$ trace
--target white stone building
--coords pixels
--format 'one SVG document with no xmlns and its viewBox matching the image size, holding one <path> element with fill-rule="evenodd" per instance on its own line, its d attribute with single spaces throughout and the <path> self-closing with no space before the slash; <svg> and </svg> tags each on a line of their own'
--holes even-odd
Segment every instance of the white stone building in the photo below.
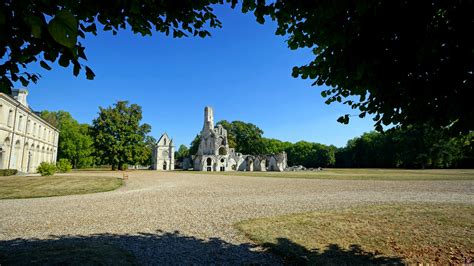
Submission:
<svg viewBox="0 0 474 266">
<path fill-rule="evenodd" d="M 28 90 L 24 89 L 17 89 L 13 91 L 11 96 L 0 92 L 0 169 L 17 169 L 19 172 L 30 173 L 36 172 L 37 166 L 43 161 L 55 163 L 57 155 L 59 131 L 30 109 L 27 103 Z"/>
<path fill-rule="evenodd" d="M 157 142 L 155 147 L 152 152 L 152 164 L 151 168 L 154 170 L 174 170 L 175 166 L 174 155 L 174 149 L 173 140 L 168 137 L 167 133 L 164 133 Z"/>
<path fill-rule="evenodd" d="M 213 109 L 210 107 L 205 107 L 204 114 L 204 125 L 200 135 L 200 143 L 197 154 L 193 158 L 194 170 L 201 171 L 283 171 L 287 166 L 287 155 L 283 152 L 278 154 L 264 155 L 244 155 L 240 153 L 236 153 L 233 148 L 229 148 L 227 136 L 227 130 L 220 125 L 214 127 Z"/>
</svg>

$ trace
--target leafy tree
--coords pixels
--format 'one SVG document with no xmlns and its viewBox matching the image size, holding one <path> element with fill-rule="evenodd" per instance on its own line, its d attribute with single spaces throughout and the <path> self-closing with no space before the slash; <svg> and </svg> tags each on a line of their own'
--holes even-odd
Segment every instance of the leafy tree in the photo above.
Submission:
<svg viewBox="0 0 474 266">
<path fill-rule="evenodd" d="M 335 164 L 335 147 L 328 146 L 321 144 L 317 143 L 313 143 L 305 141 L 300 141 L 287 148 L 286 150 L 288 158 L 288 165 L 302 165 L 306 167 L 316 168 L 317 167 L 326 167 L 331 166 Z"/>
<path fill-rule="evenodd" d="M 174 37 L 193 36 L 205 37 L 210 35 L 205 26 L 213 28 L 222 27 L 220 23 L 212 12 L 211 5 L 222 1 L 214 0 L 195 1 L 191 0 L 177 1 L 170 0 L 160 1 L 141 1 L 137 0 L 119 1 L 67 1 L 5 0 L 0 3 L 0 57 L 3 61 L 0 65 L 0 91 L 10 93 L 14 82 L 19 81 L 26 87 L 31 80 L 36 83 L 39 78 L 38 74 L 25 71 L 28 64 L 39 61 L 41 67 L 47 70 L 51 70 L 50 64 L 56 62 L 63 67 L 73 66 L 73 75 L 77 76 L 83 68 L 88 79 L 93 79 L 95 75 L 89 67 L 82 64 L 87 58 L 85 54 L 85 48 L 80 40 L 91 34 L 96 35 L 100 30 L 110 31 L 115 35 L 120 30 L 129 28 L 135 33 L 143 36 L 151 35 L 154 30 Z"/>
<path fill-rule="evenodd" d="M 137 162 L 140 164 L 144 166 L 153 164 L 152 163 L 152 152 L 155 147 L 157 143 L 157 141 L 153 136 L 147 135 L 145 137 L 145 144 L 146 150 L 145 148 L 144 153 L 140 162 Z"/>
<path fill-rule="evenodd" d="M 469 139 L 470 134 L 465 136 L 455 137 L 450 136 L 446 131 L 439 130 L 425 124 L 426 125 L 409 126 L 405 128 L 394 128 L 384 133 L 373 132 L 365 133 L 361 136 L 348 141 L 346 147 L 337 150 L 336 158 L 337 166 L 342 167 L 392 167 L 415 168 L 446 168 L 464 165 L 463 158 L 469 158 L 469 150 L 464 148 L 470 146 Z"/>
<path fill-rule="evenodd" d="M 41 117 L 60 130 L 58 142 L 58 160 L 65 159 L 69 160 L 72 164 L 74 168 L 90 167 L 94 161 L 92 154 L 94 153 L 93 141 L 89 131 L 89 125 L 85 124 L 79 124 L 68 112 L 64 111 L 51 112 L 49 111 L 41 111 Z"/>
<path fill-rule="evenodd" d="M 189 155 L 196 155 L 199 149 L 200 141 L 200 136 L 198 135 L 197 134 L 191 143 L 190 142 Z"/>
<path fill-rule="evenodd" d="M 123 170 L 125 165 L 129 164 L 131 165 L 140 164 L 147 159 L 149 149 L 144 141 L 151 128 L 148 124 L 140 124 L 142 117 L 142 110 L 140 106 L 135 104 L 129 105 L 128 101 L 118 101 L 114 106 L 105 108 L 99 107 L 99 117 L 93 120 L 92 130 L 94 138 L 94 143 L 98 157 L 102 158 L 102 162 L 111 165 L 113 170 Z"/>
<path fill-rule="evenodd" d="M 313 85 L 325 85 L 329 87 L 322 91 L 322 96 L 327 98 L 326 103 L 341 102 L 359 110 L 360 118 L 373 113 L 376 129 L 381 130 L 383 125 L 395 124 L 408 125 L 429 123 L 435 128 L 450 127 L 451 133 L 464 132 L 474 129 L 474 110 L 470 94 L 474 85 L 474 41 L 470 36 L 474 27 L 473 15 L 474 1 L 455 0 L 451 1 L 315 1 L 291 0 L 271 1 L 267 4 L 263 1 L 244 1 L 242 11 L 254 11 L 258 21 L 263 23 L 266 14 L 278 22 L 276 34 L 288 36 L 288 45 L 291 49 L 308 48 L 313 50 L 314 59 L 306 65 L 293 68 L 293 76 L 314 80 Z M 341 123 L 348 123 L 350 114 L 338 118 Z"/>
<path fill-rule="evenodd" d="M 179 161 L 180 161 L 184 160 L 182 159 L 189 156 L 189 150 L 185 145 L 181 144 L 177 152 L 175 152 L 175 159 Z"/>
<path fill-rule="evenodd" d="M 293 143 L 288 142 L 284 142 L 280 140 L 276 139 L 262 138 L 263 143 L 265 148 L 265 154 L 273 154 L 282 152 L 289 148 L 292 144 Z"/>
<path fill-rule="evenodd" d="M 231 141 L 235 142 L 234 146 L 237 152 L 254 155 L 265 153 L 265 149 L 262 136 L 263 135 L 263 131 L 255 125 L 251 123 L 247 123 L 240 121 L 233 121 L 229 123 L 225 120 L 216 123 L 222 125 L 226 129 L 228 133 L 228 137 L 229 145 L 230 147 Z"/>
<path fill-rule="evenodd" d="M 461 153 L 456 165 L 458 167 L 469 168 L 473 168 L 474 164 L 474 132 L 470 132 L 470 133 L 464 136 L 461 136 L 458 140 L 458 144 L 460 147 Z"/>
</svg>

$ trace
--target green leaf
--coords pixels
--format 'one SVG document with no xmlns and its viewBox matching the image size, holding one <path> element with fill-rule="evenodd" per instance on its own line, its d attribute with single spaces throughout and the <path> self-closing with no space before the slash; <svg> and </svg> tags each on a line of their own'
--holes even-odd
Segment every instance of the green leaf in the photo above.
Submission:
<svg viewBox="0 0 474 266">
<path fill-rule="evenodd" d="M 22 83 L 22 86 L 27 87 L 29 83 L 29 81 L 23 77 L 21 77 L 19 78 L 21 83 Z"/>
<path fill-rule="evenodd" d="M 51 70 L 52 69 L 45 61 L 41 60 L 40 62 L 40 66 L 47 70 Z"/>
<path fill-rule="evenodd" d="M 69 63 L 70 62 L 68 57 L 66 55 L 62 54 L 60 57 L 58 62 L 60 66 L 64 67 L 68 67 Z"/>
<path fill-rule="evenodd" d="M 337 119 L 337 122 L 344 124 L 348 124 L 349 122 L 349 115 L 345 114 L 347 115 L 342 116 Z"/>
<path fill-rule="evenodd" d="M 95 75 L 95 74 L 88 66 L 84 67 L 86 68 L 86 75 L 87 79 L 92 80 L 94 79 Z"/>
<path fill-rule="evenodd" d="M 79 63 L 75 62 L 74 63 L 73 72 L 74 76 L 78 76 L 79 72 L 81 68 Z"/>
<path fill-rule="evenodd" d="M 49 33 L 56 42 L 64 46 L 69 48 L 73 48 L 77 42 L 78 28 L 78 24 L 73 14 L 65 10 L 60 10 L 55 16 L 49 23 L 48 28 Z"/>
</svg>

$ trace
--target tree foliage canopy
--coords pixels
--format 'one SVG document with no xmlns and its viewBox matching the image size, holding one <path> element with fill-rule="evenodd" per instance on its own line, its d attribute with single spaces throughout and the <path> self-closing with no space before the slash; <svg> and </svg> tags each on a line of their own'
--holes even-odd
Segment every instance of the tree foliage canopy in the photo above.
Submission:
<svg viewBox="0 0 474 266">
<path fill-rule="evenodd" d="M 265 153 L 265 148 L 262 140 L 262 136 L 264 132 L 254 124 L 240 121 L 235 121 L 229 122 L 225 120 L 217 122 L 217 125 L 222 125 L 222 127 L 226 129 L 228 134 L 228 140 L 230 148 L 235 148 L 236 152 L 240 152 L 244 154 L 249 154 L 254 155 L 261 154 Z"/>
<path fill-rule="evenodd" d="M 94 143 L 98 157 L 101 158 L 103 163 L 110 164 L 114 170 L 116 169 L 123 170 L 126 164 L 141 164 L 149 158 L 150 154 L 150 150 L 145 141 L 147 134 L 151 131 L 151 127 L 147 124 L 140 124 L 142 117 L 142 110 L 140 106 L 135 104 L 130 104 L 126 101 L 119 101 L 112 107 L 104 108 L 100 107 L 99 117 L 93 120 L 92 130 L 94 138 Z"/>
<path fill-rule="evenodd" d="M 176 37 L 180 37 L 189 35 L 203 37 L 210 35 L 205 26 L 213 28 L 222 26 L 212 11 L 211 5 L 222 1 L 215 0 L 206 0 L 202 1 L 184 0 L 177 1 L 171 0 L 161 1 L 157 0 L 143 1 L 138 0 L 116 1 L 101 1 L 87 0 L 83 1 L 5 0 L 0 3 L 0 57 L 3 61 L 0 65 L 0 91 L 10 93 L 14 81 L 19 81 L 26 87 L 30 81 L 36 82 L 39 78 L 38 74 L 22 71 L 30 63 L 39 61 L 41 67 L 51 71 L 50 64 L 56 62 L 63 67 L 72 66 L 75 77 L 84 69 L 87 79 L 93 79 L 95 75 L 89 67 L 83 64 L 87 59 L 84 47 L 80 40 L 86 38 L 86 34 L 92 34 L 96 35 L 99 30 L 110 31 L 115 35 L 120 30 L 129 28 L 134 32 L 143 36 L 150 35 L 155 31 Z"/>
<path fill-rule="evenodd" d="M 373 132 L 365 133 L 361 136 L 348 141 L 346 147 L 339 149 L 336 154 L 336 166 L 341 167 L 367 167 L 390 168 L 398 167 L 407 168 L 441 168 L 464 167 L 471 167 L 474 163 L 474 133 L 471 133 L 456 137 L 452 137 L 444 131 L 434 129 L 428 125 L 410 126 L 405 129 L 395 128 L 383 133 Z"/>
<path fill-rule="evenodd" d="M 49 111 L 41 111 L 41 117 L 60 130 L 58 145 L 58 160 L 67 159 L 71 162 L 74 168 L 90 167 L 94 162 L 93 151 L 94 153 L 93 141 L 89 131 L 91 127 L 87 124 L 79 124 L 68 112 L 64 111 L 51 112 Z"/>
<path fill-rule="evenodd" d="M 260 22 L 267 14 L 278 22 L 277 34 L 288 36 L 288 44 L 291 49 L 312 48 L 315 58 L 306 65 L 293 68 L 293 76 L 314 79 L 313 85 L 326 85 L 330 87 L 320 93 L 327 98 L 326 103 L 343 102 L 360 111 L 359 116 L 363 117 L 367 114 L 374 114 L 375 128 L 381 131 L 382 125 L 397 124 L 406 125 L 430 123 L 435 128 L 450 126 L 452 132 L 467 132 L 474 129 L 474 110 L 470 95 L 474 86 L 474 39 L 470 38 L 474 24 L 473 13 L 474 1 L 455 0 L 451 1 L 377 1 L 373 0 L 357 1 L 325 1 L 281 0 L 266 5 L 261 1 L 250 1 L 257 3 L 251 6 Z M 350 114 L 340 117 L 339 122 L 348 123 Z"/>
</svg>

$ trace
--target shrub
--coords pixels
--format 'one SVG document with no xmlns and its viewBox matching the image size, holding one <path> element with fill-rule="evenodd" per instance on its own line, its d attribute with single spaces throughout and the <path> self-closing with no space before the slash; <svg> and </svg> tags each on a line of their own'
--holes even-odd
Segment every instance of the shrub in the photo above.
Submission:
<svg viewBox="0 0 474 266">
<path fill-rule="evenodd" d="M 57 169 L 55 165 L 56 164 L 45 162 L 41 162 L 39 166 L 37 168 L 37 172 L 41 174 L 41 176 L 47 176 L 54 175 Z"/>
<path fill-rule="evenodd" d="M 64 158 L 61 159 L 60 158 L 56 165 L 58 171 L 62 173 L 68 172 L 71 171 L 72 167 L 72 166 L 69 160 Z"/>
<path fill-rule="evenodd" d="M 0 169 L 0 176 L 7 176 L 16 175 L 18 171 L 15 169 Z"/>
</svg>

